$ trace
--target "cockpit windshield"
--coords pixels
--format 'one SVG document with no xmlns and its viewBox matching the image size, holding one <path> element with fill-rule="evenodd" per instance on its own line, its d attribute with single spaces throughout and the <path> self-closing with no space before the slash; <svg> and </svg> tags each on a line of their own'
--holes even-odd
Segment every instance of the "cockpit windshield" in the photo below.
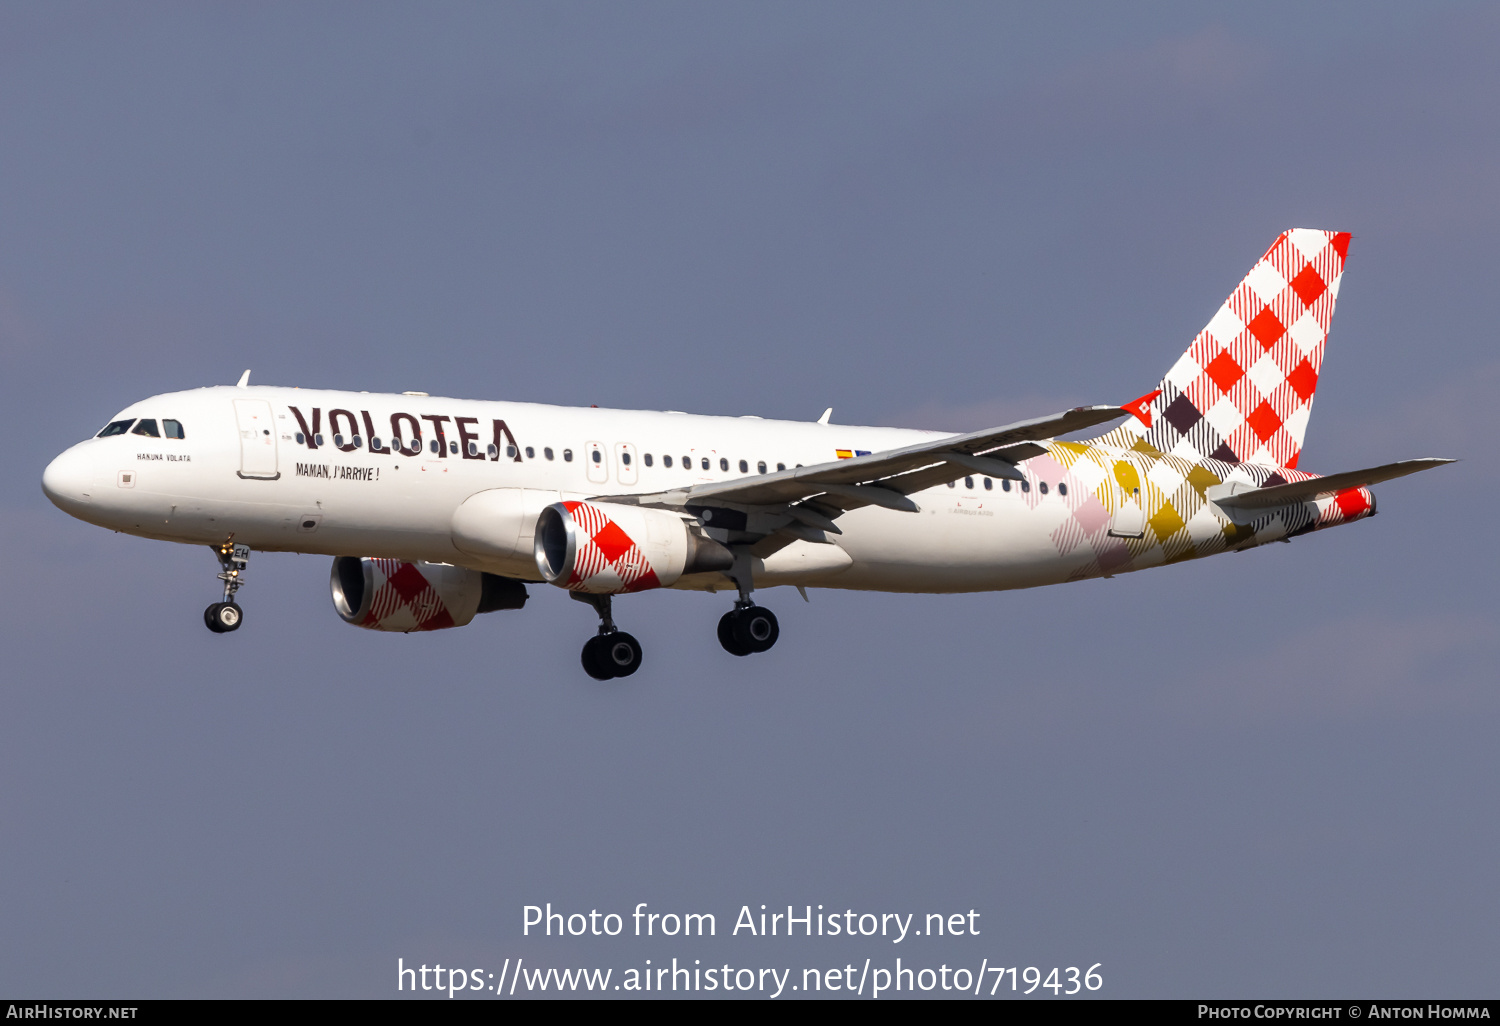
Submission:
<svg viewBox="0 0 1500 1026">
<path fill-rule="evenodd" d="M 135 419 L 121 419 L 110 423 L 95 436 L 100 438 L 127 434 L 154 438 L 185 439 L 185 431 L 181 422 L 174 419 L 161 419 L 159 428 L 157 419 L 153 418 Z"/>
</svg>

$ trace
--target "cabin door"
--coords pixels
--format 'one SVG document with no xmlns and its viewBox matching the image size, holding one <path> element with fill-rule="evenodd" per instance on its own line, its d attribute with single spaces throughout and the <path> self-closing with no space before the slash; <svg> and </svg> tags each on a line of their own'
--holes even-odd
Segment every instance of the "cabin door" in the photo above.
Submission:
<svg viewBox="0 0 1500 1026">
<path fill-rule="evenodd" d="M 250 399 L 235 399 L 234 403 L 241 453 L 241 466 L 238 473 L 241 478 L 272 480 L 279 479 L 276 430 L 270 403 L 264 400 Z"/>
</svg>

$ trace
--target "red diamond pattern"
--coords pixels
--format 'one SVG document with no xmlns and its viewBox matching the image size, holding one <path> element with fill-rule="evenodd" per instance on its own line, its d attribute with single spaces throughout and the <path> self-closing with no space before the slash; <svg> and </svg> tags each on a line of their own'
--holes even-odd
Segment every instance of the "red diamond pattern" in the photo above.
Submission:
<svg viewBox="0 0 1500 1026">
<path fill-rule="evenodd" d="M 1220 352 L 1208 365 L 1205 369 L 1206 374 L 1213 380 L 1221 392 L 1227 393 L 1244 375 L 1244 370 L 1234 359 L 1227 350 Z"/>
<path fill-rule="evenodd" d="M 1280 428 L 1283 422 L 1269 402 L 1263 401 L 1246 419 L 1246 423 L 1262 442 L 1267 442 Z"/>
<path fill-rule="evenodd" d="M 408 604 L 417 596 L 429 588 L 429 584 L 414 564 L 404 561 L 388 578 L 388 585 Z"/>
<path fill-rule="evenodd" d="M 603 528 L 593 535 L 593 543 L 597 545 L 607 561 L 613 563 L 633 547 L 634 543 L 626 533 L 611 520 L 607 520 Z"/>
<path fill-rule="evenodd" d="M 1303 359 L 1287 376 L 1287 382 L 1296 393 L 1303 403 L 1310 401 L 1314 394 L 1317 385 L 1318 375 L 1307 360 Z"/>
<path fill-rule="evenodd" d="M 1265 349 L 1269 349 L 1281 338 L 1285 331 L 1285 327 L 1268 306 L 1263 308 L 1246 326 Z"/>
<path fill-rule="evenodd" d="M 1361 488 L 1356 488 L 1339 492 L 1335 498 L 1335 503 L 1345 518 L 1350 519 L 1367 510 L 1370 506 L 1367 489 Z"/>
<path fill-rule="evenodd" d="M 1311 264 L 1307 264 L 1289 284 L 1301 300 L 1304 306 L 1311 306 L 1314 301 L 1326 291 L 1327 285 Z"/>
</svg>

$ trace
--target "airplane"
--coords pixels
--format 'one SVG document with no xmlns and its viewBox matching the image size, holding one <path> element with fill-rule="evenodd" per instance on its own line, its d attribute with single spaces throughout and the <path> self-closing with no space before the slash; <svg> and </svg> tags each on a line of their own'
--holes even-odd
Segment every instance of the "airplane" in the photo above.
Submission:
<svg viewBox="0 0 1500 1026">
<path fill-rule="evenodd" d="M 1155 388 L 1131 403 L 1082 407 L 969 434 L 835 425 L 828 410 L 816 423 L 652 412 L 251 385 L 247 370 L 237 384 L 161 394 L 126 407 L 95 435 L 57 455 L 42 475 L 43 492 L 63 511 L 94 525 L 143 537 L 212 547 L 219 561 L 222 598 L 205 609 L 205 624 L 217 634 L 236 631 L 244 619 L 237 597 L 252 550 L 330 555 L 333 608 L 345 622 L 371 630 L 409 632 L 465 626 L 479 613 L 523 608 L 529 584 L 545 582 L 592 606 L 600 623 L 581 651 L 584 670 L 597 681 L 629 676 L 642 664 L 641 644 L 615 624 L 612 598 L 658 588 L 732 592 L 733 605 L 718 622 L 718 640 L 735 657 L 766 652 L 780 637 L 777 617 L 754 600 L 757 589 L 785 587 L 924 593 L 997 591 L 1099 578 L 1280 541 L 1375 515 L 1374 484 L 1454 461 L 1428 457 L 1320 477 L 1297 467 L 1351 235 L 1295 228 L 1279 236 Z M 1081 442 L 1058 438 L 1123 422 Z"/>
</svg>

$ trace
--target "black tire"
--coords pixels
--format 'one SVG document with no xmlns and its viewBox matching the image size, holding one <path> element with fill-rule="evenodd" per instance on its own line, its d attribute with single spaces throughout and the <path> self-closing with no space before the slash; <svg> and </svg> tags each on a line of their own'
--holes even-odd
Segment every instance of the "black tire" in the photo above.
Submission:
<svg viewBox="0 0 1500 1026">
<path fill-rule="evenodd" d="M 222 603 L 214 603 L 207 607 L 204 612 L 204 618 L 205 626 L 211 631 L 215 633 L 224 633 L 223 629 L 218 625 L 217 618 L 217 613 Z"/>
<path fill-rule="evenodd" d="M 642 657 L 642 650 L 638 641 L 630 634 L 619 631 L 603 636 L 605 642 L 600 649 L 603 656 L 601 662 L 612 670 L 612 675 L 616 677 L 628 677 L 639 669 Z"/>
<path fill-rule="evenodd" d="M 213 617 L 216 631 L 220 633 L 232 632 L 241 626 L 243 619 L 242 608 L 230 601 L 229 603 L 217 603 L 210 607 L 213 612 Z"/>
<path fill-rule="evenodd" d="M 767 609 L 757 606 L 749 606 L 736 610 L 731 629 L 737 644 L 752 653 L 759 653 L 769 650 L 775 643 L 779 636 L 779 625 L 775 616 Z"/>
<path fill-rule="evenodd" d="M 582 666 L 587 674 L 593 679 L 602 681 L 612 679 L 615 675 L 611 667 L 606 664 L 604 657 L 603 644 L 604 636 L 596 636 L 588 640 L 583 647 L 581 657 Z"/>
<path fill-rule="evenodd" d="M 744 657 L 752 653 L 752 649 L 744 646 L 737 640 L 734 627 L 738 610 L 730 610 L 719 620 L 717 631 L 718 639 L 722 647 L 732 655 Z"/>
</svg>

